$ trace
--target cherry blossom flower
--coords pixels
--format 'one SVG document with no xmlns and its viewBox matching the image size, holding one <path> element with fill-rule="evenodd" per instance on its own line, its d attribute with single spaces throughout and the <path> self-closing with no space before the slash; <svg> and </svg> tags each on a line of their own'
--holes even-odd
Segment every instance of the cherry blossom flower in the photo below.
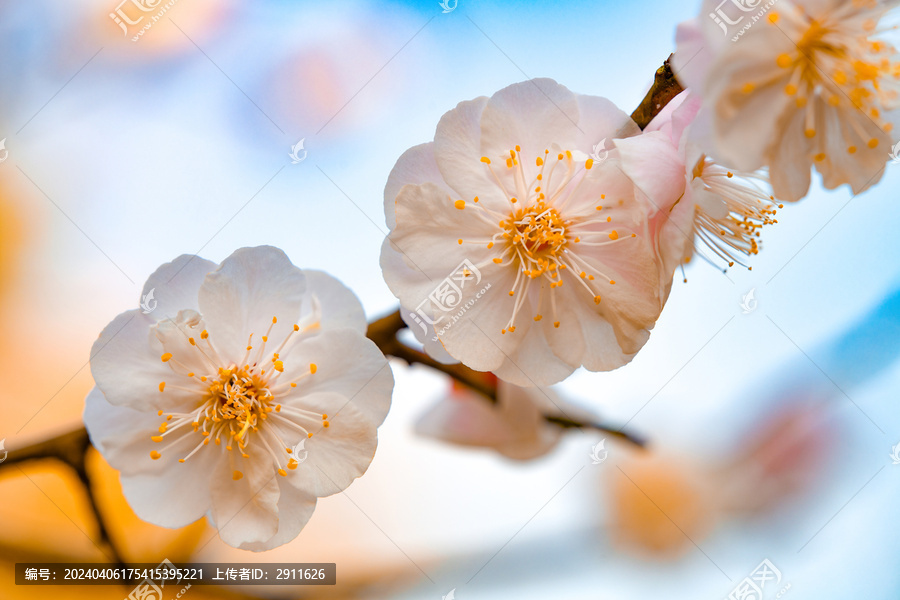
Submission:
<svg viewBox="0 0 900 600">
<path fill-rule="evenodd" d="M 716 150 L 727 164 L 749 172 L 768 165 L 775 196 L 788 201 L 800 200 L 809 190 L 811 164 L 822 175 L 825 188 L 832 189 L 847 182 L 855 193 L 860 193 L 880 179 L 891 143 L 890 134 L 897 116 L 899 63 L 895 47 L 878 37 L 885 30 L 878 23 L 895 2 L 818 0 L 782 0 L 761 20 L 738 36 L 729 34 L 727 25 L 708 17 L 716 13 L 716 0 L 705 0 L 700 16 L 679 26 L 674 64 L 678 78 L 701 97 L 708 111 Z M 728 21 L 748 22 L 749 13 L 734 10 Z"/>
<path fill-rule="evenodd" d="M 407 313 L 411 311 L 449 355 L 476 370 L 493 372 L 503 379 L 520 386 L 544 386 L 561 380 L 581 366 L 593 371 L 611 370 L 629 362 L 645 343 L 667 297 L 672 274 L 663 275 L 642 203 L 635 199 L 636 189 L 619 167 L 615 150 L 599 162 L 588 156 L 598 141 L 639 134 L 638 125 L 605 98 L 576 95 L 550 79 L 538 79 L 509 86 L 493 95 L 461 103 L 442 117 L 433 142 L 410 148 L 397 162 L 385 188 L 386 219 L 391 231 L 383 247 L 382 266 L 385 279 Z M 656 202 L 671 203 L 682 191 L 669 189 Z"/>
<path fill-rule="evenodd" d="M 480 394 L 457 382 L 452 382 L 449 393 L 434 404 L 416 422 L 416 433 L 454 444 L 491 449 L 508 458 L 519 460 L 529 460 L 543 456 L 555 448 L 566 430 L 559 425 L 549 422 L 543 417 L 548 416 L 590 423 L 591 415 L 565 401 L 552 390 L 533 387 L 524 388 L 499 380 L 497 384 L 497 400 L 494 404 Z"/>
<path fill-rule="evenodd" d="M 365 472 L 375 452 L 378 428 L 389 409 L 393 378 L 383 354 L 363 335 L 367 324 L 361 305 L 352 292 L 324 272 L 297 269 L 278 248 L 260 247 L 240 249 L 218 265 L 196 256 L 184 255 L 160 267 L 146 282 L 143 295 L 153 291 L 158 303 L 149 314 L 137 309 L 122 313 L 105 328 L 92 348 L 91 369 L 97 385 L 87 398 L 84 419 L 93 444 L 120 473 L 124 494 L 139 517 L 165 527 L 182 527 L 208 514 L 226 544 L 255 551 L 271 549 L 295 538 L 313 513 L 318 498 L 337 493 Z"/>
<path fill-rule="evenodd" d="M 645 129 L 641 136 L 616 141 L 624 170 L 641 189 L 663 186 L 683 186 L 685 194 L 670 205 L 658 206 L 649 219 L 662 230 L 657 236 L 660 241 L 661 254 L 669 272 L 676 265 L 690 260 L 696 249 L 705 257 L 707 251 L 716 259 L 732 267 L 736 262 L 743 265 L 742 256 L 758 255 L 760 231 L 764 226 L 774 224 L 777 211 L 781 206 L 765 188 L 768 182 L 765 172 L 742 172 L 722 166 L 701 149 L 708 139 L 702 132 L 703 122 L 696 123 L 701 104 L 698 97 L 686 90 L 672 100 Z M 659 168 L 657 156 L 676 151 L 681 168 L 678 172 L 664 171 Z M 694 132 L 699 124 L 702 133 Z"/>
</svg>

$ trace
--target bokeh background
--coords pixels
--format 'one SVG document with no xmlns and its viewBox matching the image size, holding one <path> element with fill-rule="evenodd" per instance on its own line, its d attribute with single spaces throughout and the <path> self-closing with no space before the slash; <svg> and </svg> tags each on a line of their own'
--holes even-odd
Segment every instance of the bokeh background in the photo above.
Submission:
<svg viewBox="0 0 900 600">
<path fill-rule="evenodd" d="M 782 210 L 750 272 L 693 263 L 679 280 L 648 344 L 631 365 L 609 374 L 578 373 L 556 388 L 561 395 L 653 441 L 643 454 L 607 439 L 608 461 L 592 465 L 591 449 L 604 435 L 574 431 L 548 456 L 528 463 L 511 462 L 486 450 L 457 448 L 415 435 L 415 421 L 448 392 L 448 380 L 435 372 L 395 363 L 396 392 L 371 469 L 343 494 L 321 500 L 311 522 L 294 542 L 266 554 L 247 553 L 228 548 L 204 522 L 173 532 L 138 521 L 121 495 L 117 476 L 95 452 L 89 461 L 114 538 L 131 561 L 336 562 L 339 584 L 333 588 L 248 588 L 238 592 L 264 598 L 440 598 L 453 590 L 460 600 L 492 598 L 722 599 L 766 557 L 784 577 L 765 597 L 814 598 L 900 598 L 900 469 L 888 455 L 900 439 L 895 312 L 883 309 L 862 345 L 847 339 L 897 289 L 900 165 L 888 164 L 882 182 L 860 197 L 815 186 L 806 200 Z M 378 256 L 385 230 L 381 191 L 395 159 L 408 147 L 431 139 L 440 116 L 458 103 L 532 77 L 552 77 L 576 92 L 606 96 L 628 112 L 639 104 L 656 70 L 674 48 L 674 26 L 696 12 L 699 2 L 475 2 L 463 0 L 447 14 L 437 2 L 180 0 L 135 43 L 109 17 L 117 0 L 0 2 L 0 130 L 9 156 L 0 166 L 0 407 L 6 449 L 15 449 L 80 426 L 84 397 L 92 385 L 88 361 L 90 344 L 115 314 L 138 306 L 142 282 L 158 265 L 186 252 L 219 261 L 238 247 L 269 244 L 283 248 L 298 266 L 330 271 L 356 291 L 371 318 L 391 312 L 397 303 L 381 279 Z M 84 493 L 73 474 L 47 461 L 0 470 L 0 597 L 122 599 L 129 590 L 115 587 L 27 588 L 13 585 L 12 564 L 22 560 L 104 561 Z M 230 597 L 231 590 L 191 588 L 191 599 Z M 297 165 L 287 155 L 301 138 L 309 155 Z M 740 301 L 752 288 L 758 306 L 745 315 Z"/>
</svg>

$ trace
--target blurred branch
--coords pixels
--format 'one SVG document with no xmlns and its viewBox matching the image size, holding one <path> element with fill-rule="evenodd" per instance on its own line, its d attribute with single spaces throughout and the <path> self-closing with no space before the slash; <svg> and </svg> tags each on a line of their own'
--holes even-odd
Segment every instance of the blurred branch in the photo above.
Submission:
<svg viewBox="0 0 900 600">
<path fill-rule="evenodd" d="M 495 379 L 484 373 L 473 370 L 461 364 L 442 364 L 422 352 L 405 345 L 397 338 L 397 334 L 407 327 L 398 310 L 369 324 L 367 335 L 379 348 L 384 354 L 398 358 L 410 364 L 421 364 L 441 372 L 487 397 L 492 403 L 497 401 L 497 390 Z M 594 429 L 606 433 L 626 442 L 642 447 L 647 443 L 642 438 L 626 433 L 614 426 L 595 422 L 581 422 L 557 416 L 544 415 L 544 419 L 548 422 L 564 428 Z"/>
<path fill-rule="evenodd" d="M 676 96 L 685 89 L 677 80 L 670 64 L 671 55 L 656 72 L 652 86 L 640 104 L 631 115 L 632 119 L 637 123 L 642 130 L 646 128 L 655 116 Z"/>
<path fill-rule="evenodd" d="M 99 541 L 109 550 L 108 557 L 118 566 L 124 566 L 124 561 L 118 549 L 113 542 L 102 514 L 98 506 L 86 464 L 87 453 L 92 446 L 85 428 L 81 428 L 18 450 L 10 450 L 5 461 L 0 465 L 0 469 L 34 460 L 47 459 L 54 459 L 70 467 L 75 473 L 85 489 L 89 505 L 97 523 Z"/>
</svg>

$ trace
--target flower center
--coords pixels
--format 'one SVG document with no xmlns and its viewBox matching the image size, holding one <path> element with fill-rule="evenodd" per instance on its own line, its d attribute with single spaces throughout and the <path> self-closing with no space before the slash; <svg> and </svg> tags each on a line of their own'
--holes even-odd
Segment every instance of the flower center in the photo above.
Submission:
<svg viewBox="0 0 900 600">
<path fill-rule="evenodd" d="M 563 272 L 567 271 L 586 291 L 595 304 L 600 304 L 601 285 L 614 285 L 615 281 L 597 268 L 597 262 L 584 260 L 583 254 L 595 254 L 598 247 L 620 242 L 637 236 L 633 232 L 620 238 L 619 230 L 611 228 L 612 216 L 601 215 L 606 194 L 594 199 L 581 192 L 581 187 L 595 160 L 576 161 L 572 151 L 564 150 L 553 155 L 547 148 L 534 159 L 535 170 L 525 169 L 521 146 L 516 146 L 500 159 L 506 162 L 507 182 L 512 177 L 514 188 L 510 190 L 493 166 L 491 157 L 480 158 L 509 204 L 508 213 L 487 207 L 475 197 L 471 206 L 461 199 L 453 202 L 457 209 L 464 210 L 470 206 L 476 211 L 476 217 L 497 227 L 497 232 L 488 240 L 458 240 L 458 244 L 469 243 L 486 244 L 487 249 L 496 249 L 498 255 L 479 264 L 479 268 L 491 262 L 503 266 L 514 266 L 517 274 L 509 296 L 514 298 L 511 316 L 502 334 L 515 332 L 517 315 L 528 297 L 531 281 L 540 282 L 534 294 L 537 306 L 534 321 L 540 321 L 545 288 L 549 288 L 550 309 L 555 327 L 559 327 L 554 291 L 564 284 Z"/>
<path fill-rule="evenodd" d="M 550 264 L 558 263 L 556 259 L 567 246 L 566 227 L 564 221 L 556 209 L 541 200 L 531 207 L 513 211 L 508 219 L 500 223 L 505 230 L 504 236 L 512 246 L 526 274 L 535 277 L 548 271 Z"/>
<path fill-rule="evenodd" d="M 192 438 L 197 444 L 178 462 L 183 463 L 211 441 L 225 451 L 233 451 L 235 443 L 243 459 L 249 459 L 251 443 L 270 455 L 278 475 L 287 476 L 286 469 L 296 469 L 299 463 L 292 455 L 294 451 L 284 438 L 304 440 L 313 436 L 311 429 L 329 428 L 328 415 L 293 406 L 284 406 L 281 402 L 306 378 L 316 373 L 318 365 L 310 363 L 307 370 L 291 381 L 281 382 L 285 358 L 296 342 L 309 332 L 318 328 L 318 317 L 315 311 L 304 324 L 295 324 L 275 352 L 266 353 L 266 348 L 272 328 L 278 322 L 275 317 L 255 354 L 251 334 L 243 360 L 225 365 L 206 330 L 201 330 L 196 338 L 194 330 L 199 328 L 199 316 L 178 325 L 179 333 L 185 334 L 195 355 L 178 358 L 166 351 L 160 358 L 170 365 L 177 380 L 173 384 L 159 383 L 159 391 L 176 390 L 197 395 L 197 407 L 189 412 L 169 412 L 159 427 L 159 434 L 151 437 L 152 441 L 158 443 L 171 436 L 171 442 L 159 451 L 150 452 L 151 459 L 159 459 L 165 451 Z M 186 364 L 204 364 L 207 373 L 202 374 L 191 371 Z M 244 476 L 240 470 L 234 470 L 233 479 L 238 480 Z M 163 416 L 165 411 L 159 410 L 158 415 Z M 286 458 L 277 448 L 286 453 Z"/>
<path fill-rule="evenodd" d="M 817 136 L 816 123 L 822 120 L 815 115 L 818 102 L 810 101 L 819 96 L 831 108 L 843 107 L 860 111 L 859 118 L 846 120 L 861 145 L 875 148 L 880 141 L 867 130 L 870 121 L 885 133 L 892 131 L 892 124 L 882 118 L 881 111 L 897 106 L 898 93 L 896 80 L 900 77 L 900 62 L 894 60 L 897 51 L 891 44 L 869 38 L 881 32 L 876 29 L 882 9 L 855 2 L 843 4 L 831 14 L 821 19 L 813 19 L 801 13 L 786 12 L 784 17 L 803 33 L 794 52 L 780 54 L 776 59 L 777 66 L 790 74 L 783 92 L 795 98 L 796 107 L 805 110 L 805 136 L 811 139 Z M 820 141 L 815 160 L 822 161 L 826 158 L 824 141 Z M 752 93 L 757 86 L 750 81 L 744 85 L 743 93 Z M 859 147 L 856 143 L 847 146 L 847 153 L 855 154 Z M 781 14 L 773 14 L 776 22 Z"/>
</svg>

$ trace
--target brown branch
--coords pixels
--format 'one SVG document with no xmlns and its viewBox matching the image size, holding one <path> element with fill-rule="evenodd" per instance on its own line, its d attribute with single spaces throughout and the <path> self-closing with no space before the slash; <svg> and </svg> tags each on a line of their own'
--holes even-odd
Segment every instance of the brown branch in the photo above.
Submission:
<svg viewBox="0 0 900 600">
<path fill-rule="evenodd" d="M 656 72 L 652 86 L 640 104 L 631 115 L 632 119 L 637 123 L 642 130 L 646 128 L 655 116 L 676 96 L 684 90 L 676 78 L 670 63 L 672 56 L 672 54 Z"/>
<path fill-rule="evenodd" d="M 440 363 L 421 351 L 413 349 L 399 341 L 396 334 L 406 327 L 398 310 L 369 324 L 367 335 L 385 355 L 393 356 L 411 364 L 421 364 L 444 373 L 459 382 L 482 394 L 495 403 L 498 395 L 495 380 L 486 373 L 476 371 L 461 364 L 448 365 Z M 595 429 L 642 448 L 647 443 L 642 438 L 632 435 L 610 425 L 596 422 L 581 422 L 559 416 L 545 415 L 544 419 L 548 422 L 566 428 Z"/>
<path fill-rule="evenodd" d="M 124 566 L 124 561 L 120 552 L 112 540 L 104 518 L 98 506 L 86 464 L 87 452 L 92 448 L 86 429 L 83 427 L 18 450 L 10 450 L 0 468 L 16 465 L 33 460 L 50 459 L 59 461 L 72 469 L 85 489 L 89 506 L 93 512 L 97 525 L 100 543 L 106 546 L 109 551 L 108 557 L 118 566 Z"/>
</svg>

